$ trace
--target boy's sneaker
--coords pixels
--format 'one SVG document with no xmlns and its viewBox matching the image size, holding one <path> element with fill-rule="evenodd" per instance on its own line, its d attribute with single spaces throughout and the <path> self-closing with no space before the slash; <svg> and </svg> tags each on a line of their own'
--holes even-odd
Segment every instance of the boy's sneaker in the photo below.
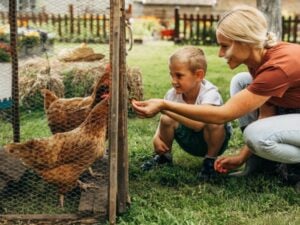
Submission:
<svg viewBox="0 0 300 225">
<path fill-rule="evenodd" d="M 214 166 L 215 158 L 204 158 L 202 167 L 200 172 L 198 176 L 200 180 L 204 181 L 208 181 L 215 178 L 217 175 L 216 171 L 214 170 Z"/>
<path fill-rule="evenodd" d="M 159 155 L 157 154 L 153 156 L 153 158 L 145 162 L 141 165 L 141 169 L 144 171 L 147 171 L 152 169 L 160 165 L 171 165 L 172 163 L 172 155 L 170 153 L 166 153 L 166 154 Z"/>
</svg>

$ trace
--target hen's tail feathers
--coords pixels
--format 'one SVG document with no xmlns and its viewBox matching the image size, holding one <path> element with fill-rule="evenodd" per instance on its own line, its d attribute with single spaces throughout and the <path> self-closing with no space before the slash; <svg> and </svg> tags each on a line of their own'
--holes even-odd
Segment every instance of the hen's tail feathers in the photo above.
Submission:
<svg viewBox="0 0 300 225">
<path fill-rule="evenodd" d="M 53 92 L 47 89 L 41 89 L 41 94 L 43 95 L 44 99 L 44 108 L 47 110 L 51 104 L 53 102 L 57 100 L 58 98 Z"/>
<path fill-rule="evenodd" d="M 0 177 L 1 182 L 0 189 L 0 193 L 8 185 L 13 181 L 14 182 L 18 182 L 21 178 L 27 169 L 22 162 L 22 161 L 15 157 L 5 151 L 0 147 L 0 169 L 1 179 Z"/>
</svg>

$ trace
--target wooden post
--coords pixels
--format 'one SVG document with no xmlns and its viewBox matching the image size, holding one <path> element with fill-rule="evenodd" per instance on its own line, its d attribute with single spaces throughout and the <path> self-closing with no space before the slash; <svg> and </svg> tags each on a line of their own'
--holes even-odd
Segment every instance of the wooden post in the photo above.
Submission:
<svg viewBox="0 0 300 225">
<path fill-rule="evenodd" d="M 199 45 L 200 43 L 200 16 L 198 13 L 196 16 L 196 44 Z"/>
<path fill-rule="evenodd" d="M 102 32 L 104 40 L 105 39 L 107 39 L 106 25 L 106 21 L 107 21 L 106 15 L 104 15 L 103 18 L 103 24 L 102 28 L 103 30 L 102 31 L 104 32 Z"/>
<path fill-rule="evenodd" d="M 293 23 L 293 42 L 296 43 L 297 41 L 298 26 L 298 22 L 299 20 L 297 14 L 294 18 Z"/>
<path fill-rule="evenodd" d="M 65 32 L 64 30 L 65 34 L 68 34 L 68 19 L 69 21 L 68 15 L 65 14 L 64 17 L 64 26 L 65 30 L 64 28 Z"/>
<path fill-rule="evenodd" d="M 9 1 L 9 13 L 10 35 L 10 42 L 11 48 L 12 66 L 12 104 L 13 102 L 12 110 L 13 120 L 12 118 L 13 130 L 13 136 L 14 142 L 19 142 L 20 140 L 20 128 L 19 107 L 19 88 L 18 82 L 19 84 L 18 77 L 18 65 L 17 44 L 17 25 L 16 4 L 16 0 L 13 0 Z"/>
<path fill-rule="evenodd" d="M 96 36 L 99 37 L 100 37 L 100 18 L 99 14 L 96 14 Z"/>
<path fill-rule="evenodd" d="M 180 36 L 179 37 L 180 33 L 180 20 L 179 9 L 177 6 L 175 9 L 175 13 L 174 18 L 175 20 L 174 25 L 175 23 L 174 32 L 174 40 L 175 44 L 177 42 L 179 42 Z"/>
<path fill-rule="evenodd" d="M 90 19 L 89 17 L 90 21 L 90 31 L 91 37 L 93 35 L 94 29 L 94 25 L 93 24 L 94 18 L 93 14 L 90 14 Z"/>
<path fill-rule="evenodd" d="M 111 63 L 112 75 L 111 95 L 110 108 L 110 123 L 109 146 L 110 153 L 109 154 L 110 160 L 109 173 L 109 220 L 110 224 L 115 224 L 116 220 L 117 204 L 116 206 L 118 182 L 117 178 L 118 146 L 118 136 L 119 101 L 119 76 L 120 70 L 119 66 L 120 60 L 119 56 L 120 46 L 120 19 L 121 15 L 120 10 L 120 0 L 111 0 L 110 8 L 111 10 L 111 22 L 110 29 L 111 27 L 110 40 Z"/>
<path fill-rule="evenodd" d="M 189 22 L 190 26 L 188 27 L 190 27 L 190 31 L 189 38 L 190 42 L 193 43 L 194 37 L 194 29 L 193 31 L 194 27 L 193 29 L 194 21 L 194 19 L 193 14 L 190 14 Z"/>
<path fill-rule="evenodd" d="M 126 16 L 125 7 L 125 1 L 121 0 L 122 2 L 122 15 L 120 23 L 121 27 L 120 36 L 120 67 L 119 90 L 119 120 L 118 125 L 119 123 L 118 142 L 118 199 L 117 197 L 118 203 L 118 213 L 125 213 L 127 205 L 130 201 L 128 195 L 128 160 L 128 150 L 127 129 L 128 107 L 128 94 L 127 87 L 126 64 L 126 47 L 125 20 Z"/>
<path fill-rule="evenodd" d="M 184 41 L 186 41 L 187 27 L 187 14 L 184 14 L 183 17 L 183 21 L 184 25 L 183 30 L 183 34 L 184 38 L 183 36 Z"/>
<path fill-rule="evenodd" d="M 61 38 L 62 36 L 62 25 L 61 27 L 62 20 L 60 14 L 58 14 L 58 33 Z"/>
<path fill-rule="evenodd" d="M 70 31 L 72 37 L 74 33 L 74 11 L 73 6 L 71 3 L 69 6 L 70 21 Z"/>
<path fill-rule="evenodd" d="M 202 20 L 203 18 L 202 23 L 203 21 L 202 37 L 202 44 L 204 44 L 205 46 L 206 42 L 207 28 L 207 15 L 203 15 Z"/>
<path fill-rule="evenodd" d="M 80 35 L 81 33 L 81 18 L 79 14 L 77 17 L 77 34 Z"/>
</svg>

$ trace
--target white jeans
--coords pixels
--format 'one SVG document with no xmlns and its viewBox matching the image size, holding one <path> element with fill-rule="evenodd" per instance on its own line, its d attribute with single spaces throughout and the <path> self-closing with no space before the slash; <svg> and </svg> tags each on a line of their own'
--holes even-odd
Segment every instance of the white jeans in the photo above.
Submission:
<svg viewBox="0 0 300 225">
<path fill-rule="evenodd" d="M 268 118 L 257 120 L 258 113 L 255 111 L 244 116 L 239 119 L 240 125 L 242 127 L 247 126 L 243 134 L 245 142 L 254 154 L 267 159 L 284 163 L 300 163 L 300 113 L 273 116 Z M 245 88 L 251 83 L 252 79 L 251 75 L 247 71 L 234 76 L 231 82 L 230 89 L 230 94 L 233 95 Z"/>
</svg>

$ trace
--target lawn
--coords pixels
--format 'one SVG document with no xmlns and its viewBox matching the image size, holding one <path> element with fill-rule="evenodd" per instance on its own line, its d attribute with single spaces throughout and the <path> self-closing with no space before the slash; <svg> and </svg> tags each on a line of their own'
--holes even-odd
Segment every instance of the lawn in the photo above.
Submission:
<svg viewBox="0 0 300 225">
<path fill-rule="evenodd" d="M 300 225 L 300 195 L 291 187 L 284 186 L 277 178 L 260 176 L 241 178 L 235 178 L 224 176 L 214 182 L 202 183 L 196 178 L 201 167 L 202 159 L 191 156 L 184 152 L 175 144 L 173 149 L 174 163 L 172 167 L 157 168 L 148 172 L 142 172 L 139 166 L 152 155 L 152 138 L 159 120 L 159 115 L 150 119 L 141 119 L 134 117 L 128 118 L 129 179 L 129 189 L 131 200 L 131 204 L 126 213 L 118 216 L 117 223 L 123 225 L 233 225 L 286 225 Z M 177 47 L 171 42 L 158 41 L 154 42 L 149 41 L 141 45 L 134 45 L 133 50 L 128 52 L 127 62 L 129 67 L 140 67 L 143 78 L 145 99 L 152 98 L 162 98 L 170 86 L 168 66 L 168 57 Z M 244 66 L 233 71 L 228 68 L 224 60 L 218 58 L 218 47 L 201 46 L 205 51 L 208 62 L 208 70 L 206 78 L 218 86 L 225 101 L 229 96 L 229 83 L 232 76 L 240 71 L 246 71 Z M 24 141 L 31 137 L 38 137 L 51 135 L 43 112 L 37 112 L 26 112 L 25 116 L 21 117 L 21 136 Z M 233 120 L 234 135 L 225 154 L 235 154 L 243 144 L 241 133 L 237 127 L 237 123 Z M 0 146 L 4 140 L 10 139 L 11 129 L 8 124 L 0 123 Z M 30 208 L 22 203 L 18 212 L 31 213 L 36 210 L 34 205 Z M 75 202 L 79 199 L 69 199 L 70 211 L 76 210 Z M 68 44 L 57 43 L 56 48 L 68 47 Z M 33 190 L 49 190 L 42 186 L 36 186 Z M 37 200 L 37 205 L 46 197 L 42 195 Z M 11 195 L 10 198 L 0 204 L 2 206 L 9 203 Z M 60 213 L 65 213 L 52 208 L 48 210 Z M 35 180 L 39 180 L 34 175 L 28 174 Z M 96 48 L 96 52 L 99 46 L 89 45 Z M 49 191 L 48 195 L 56 196 Z M 28 199 L 32 196 L 28 194 Z"/>
<path fill-rule="evenodd" d="M 236 225 L 249 224 L 253 225 L 300 224 L 300 200 L 299 193 L 296 193 L 292 187 L 283 186 L 277 178 L 259 176 L 243 178 L 230 178 L 225 176 L 212 183 L 202 183 L 197 180 L 197 174 L 201 166 L 202 161 L 185 153 L 175 144 L 173 151 L 174 163 L 173 167 L 157 168 L 148 172 L 141 172 L 140 167 L 141 163 L 152 155 L 152 138 L 158 122 L 159 116 L 149 119 L 130 118 L 128 122 L 128 137 L 130 160 L 129 174 L 130 178 L 129 183 L 132 205 L 125 214 L 118 217 L 118 224 L 147 225 L 151 224 L 164 225 L 176 224 L 181 225 Z M 143 76 L 145 99 L 152 98 L 162 98 L 170 86 L 168 66 L 168 57 L 175 49 L 179 47 L 170 42 L 149 42 L 142 45 L 135 45 L 132 51 L 128 53 L 128 66 L 140 66 Z M 216 84 L 219 88 L 224 100 L 228 99 L 228 90 L 231 77 L 239 71 L 245 71 L 245 66 L 232 71 L 228 68 L 224 60 L 218 58 L 218 47 L 201 46 L 205 51 L 208 62 L 208 70 L 206 78 Z M 229 148 L 225 154 L 234 154 L 243 144 L 240 132 L 235 121 L 233 121 L 234 135 L 230 142 Z"/>
</svg>

